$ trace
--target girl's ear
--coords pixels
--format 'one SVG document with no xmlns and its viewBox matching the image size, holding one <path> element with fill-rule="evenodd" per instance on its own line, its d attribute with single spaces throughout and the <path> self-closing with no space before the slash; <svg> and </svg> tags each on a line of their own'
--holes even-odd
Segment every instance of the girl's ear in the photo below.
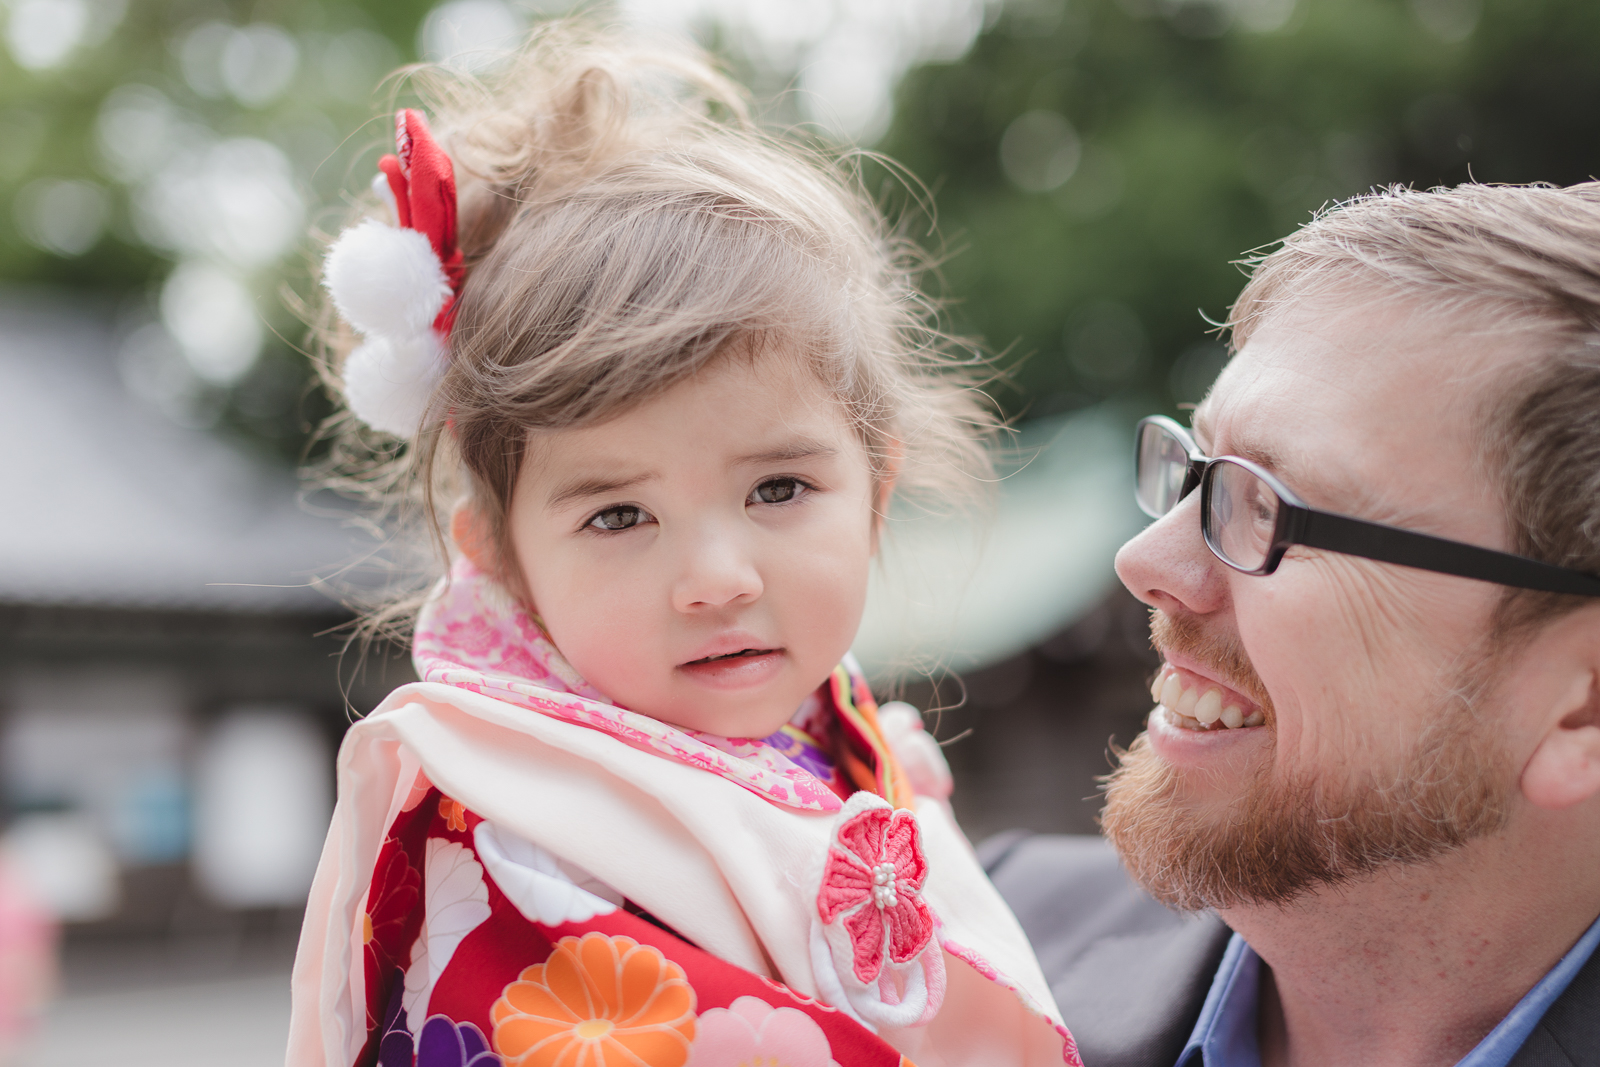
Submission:
<svg viewBox="0 0 1600 1067">
<path fill-rule="evenodd" d="M 872 548 L 876 554 L 880 534 L 887 519 L 894 490 L 902 469 L 904 457 L 904 445 L 900 440 L 891 438 L 882 444 L 883 465 L 877 480 L 876 498 L 874 502 L 873 513 Z"/>
<path fill-rule="evenodd" d="M 468 499 L 457 504 L 452 512 L 450 524 L 450 536 L 459 550 L 477 569 L 494 577 L 500 573 L 498 559 L 487 526 L 480 513 Z"/>
</svg>

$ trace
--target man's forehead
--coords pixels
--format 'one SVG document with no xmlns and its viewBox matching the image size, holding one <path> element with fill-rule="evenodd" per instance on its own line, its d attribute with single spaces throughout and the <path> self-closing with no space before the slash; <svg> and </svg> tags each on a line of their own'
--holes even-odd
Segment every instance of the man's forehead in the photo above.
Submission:
<svg viewBox="0 0 1600 1067">
<path fill-rule="evenodd" d="M 1305 496 L 1353 505 L 1390 496 L 1413 476 L 1458 479 L 1469 469 L 1484 398 L 1497 394 L 1508 357 L 1527 326 L 1478 315 L 1451 315 L 1424 301 L 1380 296 L 1369 291 L 1285 306 L 1266 317 L 1228 366 L 1193 418 L 1197 439 L 1209 453 L 1245 456 L 1273 470 Z"/>
<path fill-rule="evenodd" d="M 1328 423 L 1337 421 L 1327 390 L 1338 386 L 1321 380 L 1314 364 L 1281 358 L 1278 352 L 1266 345 L 1250 345 L 1231 360 L 1209 394 L 1193 413 L 1192 422 L 1197 440 L 1209 453 L 1242 456 L 1283 475 L 1294 473 L 1303 454 L 1315 450 L 1311 440 L 1326 433 Z"/>
</svg>

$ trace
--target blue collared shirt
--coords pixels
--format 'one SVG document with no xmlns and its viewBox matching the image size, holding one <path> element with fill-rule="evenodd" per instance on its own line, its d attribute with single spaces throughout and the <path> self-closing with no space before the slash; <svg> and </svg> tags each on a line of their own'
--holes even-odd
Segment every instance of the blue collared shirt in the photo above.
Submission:
<svg viewBox="0 0 1600 1067">
<path fill-rule="evenodd" d="M 1257 1010 L 1262 960 L 1239 934 L 1234 934 L 1225 952 L 1197 1023 L 1175 1067 L 1261 1067 L 1257 1033 Z M 1596 920 L 1554 967 L 1520 1000 L 1514 1008 L 1456 1067 L 1505 1067 L 1531 1034 L 1534 1027 L 1600 945 L 1600 919 Z"/>
</svg>

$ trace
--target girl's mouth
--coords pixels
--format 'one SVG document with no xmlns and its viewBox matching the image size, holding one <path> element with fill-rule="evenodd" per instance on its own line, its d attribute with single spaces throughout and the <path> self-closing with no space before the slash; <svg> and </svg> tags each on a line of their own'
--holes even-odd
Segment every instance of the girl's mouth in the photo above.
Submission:
<svg viewBox="0 0 1600 1067">
<path fill-rule="evenodd" d="M 701 683 L 716 689 L 740 689 L 761 684 L 776 676 L 781 669 L 785 658 L 785 650 L 781 648 L 745 648 L 733 652 L 709 656 L 681 664 L 677 670 Z"/>
<path fill-rule="evenodd" d="M 782 650 L 769 648 L 763 649 L 746 648 L 738 651 L 714 656 L 709 656 L 683 664 L 688 667 L 743 658 L 754 657 L 776 653 Z"/>
</svg>

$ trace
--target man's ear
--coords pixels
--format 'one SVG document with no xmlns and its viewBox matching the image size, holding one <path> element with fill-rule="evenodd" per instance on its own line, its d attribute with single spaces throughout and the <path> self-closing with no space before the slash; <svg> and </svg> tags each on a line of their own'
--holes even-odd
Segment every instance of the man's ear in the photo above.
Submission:
<svg viewBox="0 0 1600 1067">
<path fill-rule="evenodd" d="M 1536 806 L 1553 810 L 1565 809 L 1600 794 L 1600 673 L 1590 670 L 1575 677 L 1552 716 L 1553 722 L 1525 765 L 1521 777 L 1521 789 L 1525 797 Z"/>
<path fill-rule="evenodd" d="M 468 500 L 462 500 L 452 511 L 450 523 L 450 535 L 458 549 L 472 564 L 487 575 L 496 576 L 500 574 L 499 559 L 485 521 L 476 507 Z"/>
</svg>

